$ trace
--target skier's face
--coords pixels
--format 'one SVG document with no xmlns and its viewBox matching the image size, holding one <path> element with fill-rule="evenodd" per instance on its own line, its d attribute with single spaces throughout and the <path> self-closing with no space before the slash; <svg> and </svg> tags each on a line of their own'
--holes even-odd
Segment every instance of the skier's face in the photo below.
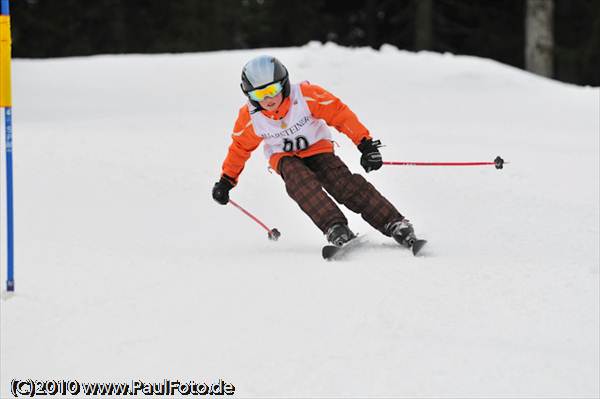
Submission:
<svg viewBox="0 0 600 399">
<path fill-rule="evenodd" d="M 268 97 L 261 101 L 259 103 L 263 109 L 270 111 L 274 111 L 278 109 L 281 104 L 283 100 L 283 93 L 279 93 L 279 94 L 273 97 Z"/>
</svg>

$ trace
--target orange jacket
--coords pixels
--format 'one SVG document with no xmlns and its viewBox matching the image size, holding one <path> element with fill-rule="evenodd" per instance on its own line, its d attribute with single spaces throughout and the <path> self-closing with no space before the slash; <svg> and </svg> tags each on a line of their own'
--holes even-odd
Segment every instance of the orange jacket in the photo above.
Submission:
<svg viewBox="0 0 600 399">
<path fill-rule="evenodd" d="M 338 98 L 319 86 L 304 82 L 300 87 L 303 96 L 313 117 L 324 120 L 329 125 L 348 136 L 357 146 L 363 138 L 371 138 L 369 132 L 352 111 Z M 232 142 L 222 166 L 222 175 L 234 180 L 233 183 L 237 183 L 239 176 L 251 154 L 259 145 L 262 140 L 254 131 L 247 104 L 239 109 L 239 113 L 232 134 Z M 287 156 L 309 157 L 320 153 L 333 152 L 333 143 L 328 140 L 320 140 L 304 150 L 292 152 L 275 153 L 270 157 L 269 162 L 271 168 L 279 173 L 278 166 L 280 159 Z M 290 108 L 290 100 L 289 95 L 275 112 L 264 110 L 260 111 L 266 116 L 276 120 L 284 118 Z"/>
</svg>

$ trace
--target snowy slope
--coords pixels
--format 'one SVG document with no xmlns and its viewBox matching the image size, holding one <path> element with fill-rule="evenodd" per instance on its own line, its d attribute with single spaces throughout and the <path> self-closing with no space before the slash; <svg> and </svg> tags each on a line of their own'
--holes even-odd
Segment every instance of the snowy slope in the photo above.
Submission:
<svg viewBox="0 0 600 399">
<path fill-rule="evenodd" d="M 599 397 L 599 89 L 560 84 L 484 59 L 427 53 L 407 53 L 386 45 L 378 51 L 312 43 L 304 47 L 173 55 L 102 56 L 51 60 L 15 60 L 13 64 L 16 249 L 16 294 L 1 297 L 1 398 L 8 397 L 11 378 L 70 379 L 109 381 L 184 379 L 212 382 L 221 378 L 234 384 L 238 397 L 492 397 Z M 502 172 L 491 167 L 451 168 L 389 166 L 367 176 L 414 223 L 417 233 L 430 241 L 423 257 L 415 258 L 346 210 L 354 230 L 367 235 L 368 245 L 342 262 L 326 263 L 319 257 L 324 238 L 286 194 L 280 177 L 269 173 L 261 151 L 254 153 L 231 197 L 283 233 L 279 242 L 268 242 L 266 232 L 232 206 L 218 206 L 209 195 L 226 152 L 237 111 L 244 101 L 238 82 L 241 66 L 251 57 L 265 52 L 276 56 L 288 66 L 293 81 L 310 80 L 340 96 L 383 143 L 386 161 L 490 161 L 499 154 L 510 162 Z M 359 153 L 347 137 L 337 134 L 338 152 L 353 171 L 360 172 Z M 2 246 L 2 286 L 5 280 L 5 250 Z"/>
</svg>

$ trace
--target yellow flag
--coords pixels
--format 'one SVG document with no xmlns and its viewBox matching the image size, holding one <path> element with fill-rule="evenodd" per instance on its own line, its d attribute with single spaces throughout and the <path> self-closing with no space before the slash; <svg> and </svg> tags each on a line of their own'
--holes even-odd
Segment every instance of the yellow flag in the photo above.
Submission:
<svg viewBox="0 0 600 399">
<path fill-rule="evenodd" d="M 10 15 L 0 15 L 0 107 L 12 107 L 11 92 L 11 40 L 10 19 Z"/>
</svg>

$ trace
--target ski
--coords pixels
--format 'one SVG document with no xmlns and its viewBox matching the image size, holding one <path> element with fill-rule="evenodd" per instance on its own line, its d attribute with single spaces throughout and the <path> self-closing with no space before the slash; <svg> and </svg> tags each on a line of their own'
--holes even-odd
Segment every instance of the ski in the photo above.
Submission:
<svg viewBox="0 0 600 399">
<path fill-rule="evenodd" d="M 345 244 L 340 247 L 333 245 L 325 245 L 322 249 L 322 255 L 323 259 L 328 260 L 334 260 L 339 259 L 346 255 L 350 250 L 357 247 L 363 240 L 364 236 L 359 236 L 357 235 Z M 421 239 L 415 239 L 412 243 L 408 248 L 410 248 L 414 256 L 417 256 L 427 242 L 427 240 Z M 404 246 L 405 248 L 408 246 Z"/>
<path fill-rule="evenodd" d="M 358 234 L 342 246 L 340 247 L 333 245 L 325 245 L 322 249 L 322 256 L 325 260 L 329 260 L 338 259 L 344 256 L 347 252 L 350 249 L 357 246 L 360 243 L 361 239 L 360 237 L 359 239 Z"/>
<path fill-rule="evenodd" d="M 417 239 L 412 243 L 411 247 L 413 255 L 416 256 L 425 245 L 427 242 L 427 240 L 421 239 Z"/>
</svg>

